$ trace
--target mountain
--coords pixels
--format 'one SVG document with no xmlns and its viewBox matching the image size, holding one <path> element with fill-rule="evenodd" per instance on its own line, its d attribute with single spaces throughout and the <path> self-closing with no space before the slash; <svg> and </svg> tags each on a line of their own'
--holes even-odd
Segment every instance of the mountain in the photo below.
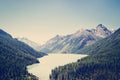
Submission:
<svg viewBox="0 0 120 80">
<path fill-rule="evenodd" d="M 4 37 L 13 37 L 11 35 L 1 29 L 0 30 L 0 35 L 4 35 Z"/>
<path fill-rule="evenodd" d="M 81 49 L 92 44 L 101 39 L 111 35 L 112 33 L 111 31 L 107 29 L 104 25 L 100 24 L 94 29 L 90 29 L 82 30 L 84 29 L 78 30 L 78 31 L 74 33 L 69 35 L 63 36 L 58 35 L 54 37 L 48 41 L 43 45 L 41 47 L 40 51 L 48 53 L 55 52 L 55 53 L 57 52 L 68 53 L 72 53 L 76 52 L 76 51 Z"/>
<path fill-rule="evenodd" d="M 93 29 L 94 34 L 97 36 L 104 38 L 111 35 L 112 33 L 112 31 L 108 30 L 104 25 L 100 24 L 95 28 L 97 29 Z"/>
<path fill-rule="evenodd" d="M 116 33 L 118 37 L 117 37 L 118 39 L 119 35 L 117 32 L 118 32 L 118 30 L 113 34 L 112 35 L 112 36 L 108 38 L 103 39 L 91 46 L 88 46 L 80 50 L 77 50 L 76 53 L 81 53 L 82 54 L 83 53 L 91 55 L 99 53 L 102 53 L 101 50 L 103 51 L 104 49 L 109 48 L 109 50 L 111 46 L 112 47 L 113 47 L 114 44 L 116 47 L 116 43 L 117 44 L 115 40 L 113 41 L 113 37 L 115 39 Z M 112 51 L 112 48 L 111 47 L 111 49 Z M 107 40 L 107 44 L 106 42 Z M 108 47 L 108 45 L 109 45 L 109 46 Z M 104 50 L 104 52 L 105 52 L 105 51 Z"/>
<path fill-rule="evenodd" d="M 18 40 L 25 43 L 26 44 L 32 47 L 34 50 L 39 51 L 40 49 L 40 45 L 39 45 L 36 43 L 24 37 L 22 38 L 15 38 Z"/>
<path fill-rule="evenodd" d="M 98 41 L 95 43 L 85 48 L 86 51 L 85 52 L 80 51 L 82 52 L 80 53 L 84 53 L 87 52 L 85 53 L 90 55 L 89 56 L 80 60 L 76 61 L 78 62 L 73 63 L 63 66 L 56 68 L 53 70 L 52 69 L 52 73 L 50 77 L 50 80 L 119 80 L 120 78 L 120 60 L 119 62 L 120 58 L 120 29 L 119 29 L 116 31 L 110 36 L 99 41 Z"/>
<path fill-rule="evenodd" d="M 39 62 L 36 58 L 44 56 L 45 54 L 41 52 L 38 52 L 33 49 L 27 45 L 22 42 L 21 42 L 16 39 L 12 38 L 12 36 L 6 32 L 0 29 L 0 80 L 34 80 L 38 79 L 36 77 L 32 75 L 27 72 L 26 66 L 30 65 L 34 63 L 38 63 Z"/>
</svg>

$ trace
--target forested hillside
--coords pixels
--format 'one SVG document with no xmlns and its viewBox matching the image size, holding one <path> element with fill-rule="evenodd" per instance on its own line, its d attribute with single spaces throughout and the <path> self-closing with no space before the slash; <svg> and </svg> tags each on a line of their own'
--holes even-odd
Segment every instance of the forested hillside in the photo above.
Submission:
<svg viewBox="0 0 120 80">
<path fill-rule="evenodd" d="M 83 50 L 84 53 L 90 54 L 91 55 L 83 59 L 79 60 L 75 63 L 70 64 L 63 66 L 57 68 L 53 70 L 51 76 L 50 75 L 50 80 L 119 80 L 120 78 L 120 29 L 118 29 L 115 33 L 108 37 L 102 40 L 101 40 L 94 44 L 88 47 Z"/>
<path fill-rule="evenodd" d="M 27 45 L 21 42 L 16 40 L 17 39 L 12 38 L 12 36 L 4 31 L 2 30 L 0 30 L 0 80 L 33 80 L 37 79 L 36 77 L 32 75 L 27 72 L 26 66 L 34 63 L 38 63 L 39 61 L 35 58 L 40 57 L 41 57 L 45 55 L 44 53 L 38 52 L 37 52 Z"/>
</svg>

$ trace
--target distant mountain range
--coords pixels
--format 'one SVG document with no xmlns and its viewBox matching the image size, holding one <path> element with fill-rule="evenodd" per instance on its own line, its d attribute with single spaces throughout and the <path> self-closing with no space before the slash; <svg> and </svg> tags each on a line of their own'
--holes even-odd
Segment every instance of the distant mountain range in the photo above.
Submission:
<svg viewBox="0 0 120 80">
<path fill-rule="evenodd" d="M 83 54 L 88 54 L 89 56 L 74 63 L 59 67 L 52 70 L 52 74 L 50 76 L 50 80 L 119 80 L 120 78 L 120 33 L 120 29 L 119 29 L 114 32 L 106 28 L 104 25 L 100 24 L 94 29 L 86 29 L 84 30 L 82 29 L 72 34 L 64 36 L 60 36 L 58 35 L 54 37 L 48 41 L 43 45 L 42 45 L 39 47 L 41 52 L 35 51 L 38 50 L 34 47 L 40 46 L 35 43 L 29 40 L 24 38 L 20 39 L 13 38 L 10 34 L 0 29 L 0 80 L 37 80 L 37 78 L 33 75 L 28 73 L 26 67 L 26 66 L 30 65 L 34 63 L 38 63 L 39 61 L 36 59 L 46 55 L 44 52 L 50 53 L 51 52 L 74 53 Z"/>
<path fill-rule="evenodd" d="M 75 53 L 76 51 L 81 49 L 94 43 L 99 40 L 109 36 L 112 34 L 112 31 L 106 28 L 104 25 L 100 24 L 94 29 L 86 29 L 84 30 L 82 29 L 72 34 L 64 36 L 60 36 L 58 35 L 54 37 L 49 40 L 43 45 L 41 47 L 40 51 L 47 53 L 59 53 L 57 52 L 66 53 Z"/>
<path fill-rule="evenodd" d="M 50 77 L 50 80 L 119 80 L 120 78 L 120 29 L 116 30 L 113 34 L 110 35 L 109 33 L 108 37 L 105 38 L 100 40 L 89 46 L 84 48 L 83 49 L 78 51 L 78 53 L 89 54 L 89 56 L 87 57 L 77 61 L 78 62 L 73 63 L 63 66 L 61 66 L 52 70 L 52 73 Z"/>
<path fill-rule="evenodd" d="M 18 40 L 25 43 L 26 44 L 27 44 L 37 51 L 40 51 L 40 46 L 42 46 L 38 44 L 24 37 L 22 38 L 15 38 Z"/>
<path fill-rule="evenodd" d="M 0 29 L 0 80 L 35 80 L 36 77 L 35 77 L 27 72 L 26 66 L 30 65 L 34 63 L 38 63 L 39 61 L 35 58 L 39 58 L 47 54 L 44 53 L 35 51 L 35 50 L 26 44 L 22 42 L 17 40 L 17 39 L 12 38 L 12 36 L 6 32 Z"/>
</svg>

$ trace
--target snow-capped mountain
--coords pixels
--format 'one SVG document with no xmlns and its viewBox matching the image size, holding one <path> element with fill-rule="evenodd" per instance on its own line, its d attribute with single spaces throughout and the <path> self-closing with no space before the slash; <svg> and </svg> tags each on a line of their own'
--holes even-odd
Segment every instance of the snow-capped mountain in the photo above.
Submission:
<svg viewBox="0 0 120 80">
<path fill-rule="evenodd" d="M 55 52 L 71 53 L 74 53 L 76 50 L 81 49 L 92 44 L 101 39 L 111 35 L 113 33 L 103 25 L 101 24 L 99 24 L 96 28 L 92 29 L 88 29 L 82 30 L 84 29 L 79 30 L 76 32 L 72 34 L 64 36 L 60 36 L 58 35 L 54 37 L 48 41 L 43 45 L 41 47 L 40 51 L 48 53 Z"/>
<path fill-rule="evenodd" d="M 37 51 L 41 50 L 40 49 L 40 45 L 39 45 L 36 43 L 24 37 L 22 38 L 17 38 L 18 40 L 23 42 L 30 46 Z"/>
</svg>

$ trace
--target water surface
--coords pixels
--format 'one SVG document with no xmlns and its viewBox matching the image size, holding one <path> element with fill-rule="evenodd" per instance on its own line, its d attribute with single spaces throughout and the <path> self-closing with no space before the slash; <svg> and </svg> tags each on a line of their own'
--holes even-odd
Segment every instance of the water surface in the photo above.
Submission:
<svg viewBox="0 0 120 80">
<path fill-rule="evenodd" d="M 76 54 L 60 54 L 56 53 L 58 54 L 50 54 L 41 58 L 38 58 L 40 62 L 41 63 L 35 64 L 28 66 L 28 72 L 34 74 L 32 75 L 37 75 L 35 76 L 39 77 L 39 80 L 49 80 L 49 75 L 51 74 L 51 70 L 55 68 L 55 67 L 62 66 L 69 63 L 76 62 L 77 60 L 87 56 L 88 55 Z"/>
</svg>

